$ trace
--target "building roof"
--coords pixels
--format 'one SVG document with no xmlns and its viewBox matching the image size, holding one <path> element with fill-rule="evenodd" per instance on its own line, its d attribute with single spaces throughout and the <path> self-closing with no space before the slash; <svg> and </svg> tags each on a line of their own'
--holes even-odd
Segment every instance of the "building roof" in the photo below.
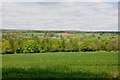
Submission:
<svg viewBox="0 0 120 80">
<path fill-rule="evenodd" d="M 59 33 L 61 34 L 57 34 L 57 36 L 71 36 L 73 34 L 67 33 Z"/>
</svg>

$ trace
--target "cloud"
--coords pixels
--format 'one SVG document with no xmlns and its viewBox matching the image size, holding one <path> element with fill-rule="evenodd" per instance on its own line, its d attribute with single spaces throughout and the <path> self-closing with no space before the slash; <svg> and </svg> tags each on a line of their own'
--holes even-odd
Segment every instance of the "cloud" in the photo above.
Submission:
<svg viewBox="0 0 120 80">
<path fill-rule="evenodd" d="M 2 3 L 0 3 L 0 30 L 2 27 Z"/>
<path fill-rule="evenodd" d="M 25 29 L 29 29 L 34 30 L 32 29 L 47 30 L 68 30 L 80 30 L 85 31 L 98 30 L 107 31 L 105 30 L 117 31 L 118 29 L 118 20 L 117 22 L 118 14 L 117 3 L 109 4 L 111 3 L 99 2 L 100 3 L 92 2 L 46 2 L 27 2 L 17 3 L 13 2 L 15 3 L 3 3 L 2 9 L 3 17 L 2 15 L 3 21 L 2 19 L 3 24 L 3 28 L 8 28 Z M 115 6 L 117 7 L 114 7 Z"/>
<path fill-rule="evenodd" d="M 26 0 L 1 0 L 1 2 L 118 2 L 120 0 L 28 0 L 30 1 Z"/>
</svg>

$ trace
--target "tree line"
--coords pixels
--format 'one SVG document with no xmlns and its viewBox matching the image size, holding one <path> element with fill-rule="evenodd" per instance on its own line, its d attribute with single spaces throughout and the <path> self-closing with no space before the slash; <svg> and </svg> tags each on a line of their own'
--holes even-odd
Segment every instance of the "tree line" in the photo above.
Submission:
<svg viewBox="0 0 120 80">
<path fill-rule="evenodd" d="M 83 52 L 92 51 L 117 51 L 119 50 L 118 45 L 118 41 L 117 39 L 105 40 L 95 39 L 97 40 L 82 40 L 70 38 L 68 39 L 60 38 L 62 39 L 56 39 L 44 37 L 45 38 L 38 38 L 24 39 L 24 40 L 22 39 L 12 38 L 2 41 L 2 54 L 8 54 L 23 53 L 38 53 L 53 52 L 74 52 L 85 51 Z"/>
</svg>

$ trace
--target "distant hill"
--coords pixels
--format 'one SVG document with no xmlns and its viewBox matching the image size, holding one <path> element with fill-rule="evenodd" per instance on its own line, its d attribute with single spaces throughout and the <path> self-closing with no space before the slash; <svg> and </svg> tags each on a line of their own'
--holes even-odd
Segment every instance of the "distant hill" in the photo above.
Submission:
<svg viewBox="0 0 120 80">
<path fill-rule="evenodd" d="M 26 30 L 12 29 L 0 29 L 0 31 L 5 32 L 34 32 L 38 33 L 49 32 L 62 33 L 68 32 L 69 33 L 119 33 L 120 31 L 85 31 L 71 30 Z"/>
</svg>

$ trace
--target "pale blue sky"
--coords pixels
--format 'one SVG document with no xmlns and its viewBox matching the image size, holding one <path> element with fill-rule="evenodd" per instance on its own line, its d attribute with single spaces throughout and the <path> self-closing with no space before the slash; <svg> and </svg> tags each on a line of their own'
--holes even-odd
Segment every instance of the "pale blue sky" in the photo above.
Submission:
<svg viewBox="0 0 120 80">
<path fill-rule="evenodd" d="M 2 6 L 2 26 L 3 28 L 16 29 L 29 29 L 34 30 L 32 29 L 43 30 L 72 30 L 89 31 L 117 31 L 118 29 L 118 3 L 112 2 L 113 3 L 105 2 L 21 2 L 19 3 L 13 2 L 9 3 L 3 3 Z"/>
</svg>

